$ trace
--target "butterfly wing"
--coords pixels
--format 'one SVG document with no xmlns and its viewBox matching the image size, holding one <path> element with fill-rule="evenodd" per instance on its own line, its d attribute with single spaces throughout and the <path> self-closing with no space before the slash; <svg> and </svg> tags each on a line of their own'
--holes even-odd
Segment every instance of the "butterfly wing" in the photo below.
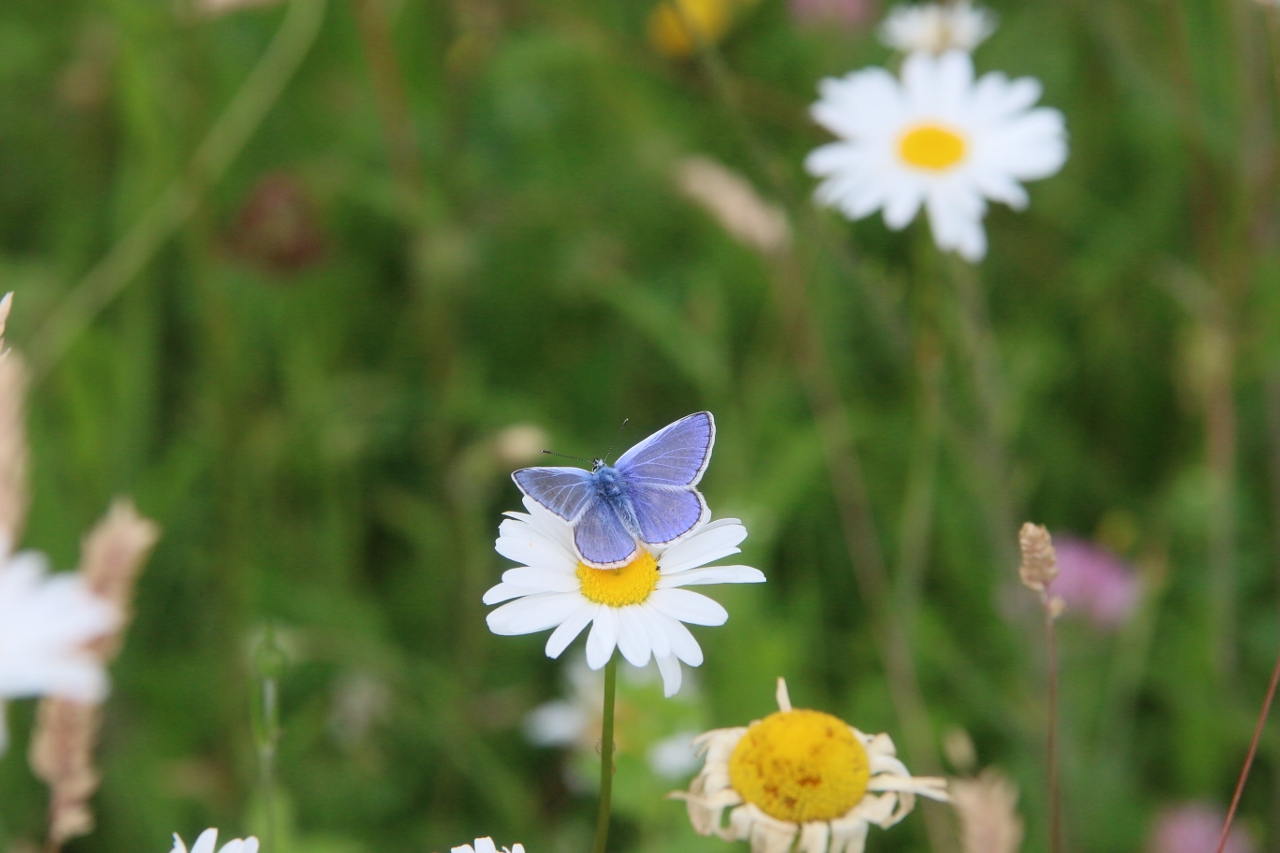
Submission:
<svg viewBox="0 0 1280 853">
<path fill-rule="evenodd" d="M 676 541 L 710 517 L 710 511 L 702 495 L 692 486 L 682 487 L 635 485 L 630 488 L 630 504 L 641 539 L 647 543 L 663 545 Z"/>
<path fill-rule="evenodd" d="M 545 508 L 571 523 L 578 519 L 590 503 L 596 499 L 593 473 L 578 468 L 560 467 L 535 467 L 516 470 L 511 477 L 523 493 Z"/>
<path fill-rule="evenodd" d="M 636 554 L 637 546 L 632 536 L 623 525 L 616 512 L 604 499 L 594 495 L 574 528 L 574 542 L 584 561 L 600 568 L 617 568 L 629 562 Z"/>
<path fill-rule="evenodd" d="M 637 486 L 651 485 L 659 486 L 692 487 L 698 483 L 709 463 L 715 436 L 715 424 L 711 412 L 698 412 L 675 422 L 638 443 L 621 456 L 614 466 L 630 485 Z"/>
</svg>

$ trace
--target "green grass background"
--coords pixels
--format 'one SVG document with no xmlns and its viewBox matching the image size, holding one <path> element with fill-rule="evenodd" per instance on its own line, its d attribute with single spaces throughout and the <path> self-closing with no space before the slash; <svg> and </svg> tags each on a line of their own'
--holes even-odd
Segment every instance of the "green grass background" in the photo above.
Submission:
<svg viewBox="0 0 1280 853">
<path fill-rule="evenodd" d="M 1228 800 L 1277 648 L 1280 236 L 1273 10 L 1242 0 L 996 0 L 1002 26 L 976 56 L 978 69 L 1036 76 L 1067 119 L 1072 155 L 1061 174 L 1032 186 L 1029 212 L 990 211 L 990 257 L 975 271 L 931 251 L 927 233 L 811 213 L 802 155 L 825 138 L 805 114 L 820 77 L 892 60 L 869 28 L 797 26 L 781 0 L 741 8 L 719 51 L 742 112 L 728 110 L 704 64 L 658 56 L 644 39 L 648 4 L 570 0 L 405 0 L 386 4 L 406 92 L 421 189 L 393 170 L 352 5 L 331 0 L 299 71 L 226 173 L 202 192 L 195 212 L 55 360 L 32 389 L 33 511 L 26 542 L 72 568 L 81 536 L 118 492 L 132 495 L 165 532 L 143 580 L 103 731 L 99 830 L 69 851 L 165 851 L 171 831 L 264 832 L 253 728 L 255 639 L 273 623 L 285 652 L 278 792 L 278 852 L 439 851 L 482 834 L 541 853 L 586 849 L 595 799 L 565 784 L 561 753 L 528 746 L 519 730 L 525 712 L 562 691 L 561 665 L 542 656 L 544 637 L 496 638 L 486 630 L 480 596 L 506 565 L 491 549 L 501 512 L 519 504 L 494 438 L 511 424 L 537 424 L 563 453 L 598 455 L 627 416 L 631 440 L 696 409 L 713 410 L 720 434 L 703 490 L 717 516 L 741 516 L 751 531 L 742 560 L 769 575 L 767 586 L 709 590 L 732 614 L 726 627 L 694 630 L 707 653 L 693 705 L 667 706 L 651 689 L 631 688 L 633 746 L 620 756 L 614 851 L 715 851 L 724 843 L 695 837 L 639 748 L 681 725 L 738 726 L 771 710 L 774 677 L 787 676 L 795 702 L 901 738 L 840 529 L 822 449 L 768 286 L 769 267 L 678 194 L 670 172 L 681 156 L 711 154 L 789 206 L 809 291 L 852 421 L 878 528 L 894 568 L 913 459 L 932 488 L 921 601 L 910 636 L 934 733 L 965 727 L 983 763 L 1004 767 L 1022 787 L 1030 851 L 1045 851 L 1043 637 L 1015 582 L 1015 525 L 1027 518 L 1106 541 L 1138 565 L 1147 582 L 1141 615 L 1116 635 L 1064 620 L 1062 733 L 1068 849 L 1109 853 L 1139 849 L 1156 808 L 1189 798 Z M 283 20 L 279 6 L 199 22 L 166 0 L 9 0 L 0 5 L 0 287 L 18 292 L 10 341 L 36 353 L 71 289 L 188 165 Z M 323 259 L 289 273 L 250 262 L 232 239 L 239 210 L 264 175 L 284 171 L 306 189 L 323 239 Z M 45 794 L 23 761 L 33 703 L 10 706 L 14 745 L 0 764 L 0 850 L 41 840 Z M 1277 850 L 1279 740 L 1268 732 L 1241 813 L 1259 843 Z M 376 684 L 386 709 L 357 741 L 334 737 L 333 705 L 351 683 Z M 920 815 L 869 840 L 874 852 L 926 849 Z"/>
</svg>

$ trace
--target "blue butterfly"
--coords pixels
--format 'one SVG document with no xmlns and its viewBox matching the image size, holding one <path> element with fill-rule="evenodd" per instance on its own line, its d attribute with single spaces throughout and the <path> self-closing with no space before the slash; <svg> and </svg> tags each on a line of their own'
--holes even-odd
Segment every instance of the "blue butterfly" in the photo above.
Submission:
<svg viewBox="0 0 1280 853">
<path fill-rule="evenodd" d="M 710 412 L 699 412 L 681 419 L 634 445 L 610 467 L 601 459 L 594 459 L 591 471 L 565 467 L 524 468 L 513 472 L 513 479 L 524 494 L 573 525 L 575 545 L 585 564 L 600 568 L 618 568 L 635 558 L 640 543 L 665 546 L 678 541 L 710 517 L 710 510 L 696 486 L 708 466 L 715 437 L 715 423 Z"/>
</svg>

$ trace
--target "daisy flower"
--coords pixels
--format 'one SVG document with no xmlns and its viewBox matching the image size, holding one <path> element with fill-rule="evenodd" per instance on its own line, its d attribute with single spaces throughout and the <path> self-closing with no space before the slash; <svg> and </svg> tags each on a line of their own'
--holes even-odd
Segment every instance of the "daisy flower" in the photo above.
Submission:
<svg viewBox="0 0 1280 853">
<path fill-rule="evenodd" d="M 672 797 L 685 800 L 692 825 L 702 835 L 716 834 L 726 840 L 750 840 L 752 853 L 773 853 L 791 850 L 798 836 L 798 853 L 862 853 L 870 824 L 888 828 L 902 820 L 914 807 L 916 794 L 948 802 L 945 779 L 913 777 L 895 754 L 895 747 L 887 734 L 867 735 L 829 714 L 812 710 L 792 709 L 784 680 L 779 678 L 777 692 L 778 712 L 748 726 L 705 732 L 694 741 L 701 754 L 706 754 L 705 765 L 686 792 L 674 792 Z M 731 809 L 725 826 L 723 810 Z"/>
<path fill-rule="evenodd" d="M 49 578 L 45 556 L 31 550 L 0 558 L 0 753 L 8 741 L 2 715 L 4 699 L 51 695 L 86 703 L 100 703 L 109 689 L 106 672 L 99 656 L 88 650 L 88 644 L 113 632 L 121 622 L 118 609 L 90 591 L 79 573 L 64 573 Z M 0 555 L 8 551 L 0 547 Z"/>
<path fill-rule="evenodd" d="M 996 19 L 990 11 L 972 6 L 968 0 L 959 0 L 948 4 L 928 3 L 896 6 L 888 15 L 881 27 L 880 34 L 881 40 L 890 47 L 907 54 L 922 52 L 938 54 L 954 49 L 970 52 L 994 32 Z"/>
<path fill-rule="evenodd" d="M 805 169 L 822 180 L 815 198 L 856 221 L 882 208 L 885 225 L 898 231 L 906 226 L 924 204 L 936 244 L 976 263 L 986 254 L 986 237 L 982 224 L 988 198 L 1022 210 L 1028 203 L 1028 195 L 1019 182 L 1051 176 L 1059 170 L 1068 156 L 1064 120 L 1059 110 L 1033 106 L 1042 92 L 1039 82 L 1031 78 L 1010 79 L 995 71 L 975 80 L 970 56 L 954 49 L 939 56 L 915 52 L 904 61 L 900 80 L 881 68 L 872 68 L 821 81 L 819 101 L 810 109 L 815 120 L 841 138 L 809 153 Z"/>
<path fill-rule="evenodd" d="M 496 846 L 491 837 L 475 838 L 474 847 L 470 844 L 463 845 L 451 848 L 451 853 L 498 853 Z M 522 844 L 516 843 L 513 848 L 502 847 L 503 853 L 526 853 Z"/>
<path fill-rule="evenodd" d="M 251 836 L 246 839 L 234 839 L 221 846 L 219 853 L 257 853 L 260 844 L 256 837 Z M 210 827 L 200 834 L 189 853 L 214 853 L 216 845 L 218 830 Z M 175 832 L 174 837 L 174 844 L 171 853 L 188 853 L 187 848 L 180 837 Z"/>
<path fill-rule="evenodd" d="M 681 684 L 680 661 L 695 667 L 703 663 L 702 649 L 683 623 L 712 626 L 723 625 L 729 615 L 721 605 L 707 597 L 679 587 L 721 583 L 757 583 L 766 581 L 760 570 L 745 566 L 703 566 L 710 562 L 741 552 L 737 546 L 748 534 L 738 519 L 723 519 L 702 524 L 680 542 L 656 553 L 642 546 L 632 561 L 619 569 L 596 569 L 581 562 L 573 543 L 573 527 L 526 496 L 524 504 L 529 514 L 509 512 L 494 546 L 500 554 L 523 565 L 504 572 L 502 582 L 487 591 L 482 600 L 487 604 L 506 603 L 487 614 L 489 629 L 500 635 L 526 634 L 555 628 L 546 644 L 546 655 L 556 659 L 588 625 L 592 626 L 585 646 L 590 669 L 602 669 L 617 648 L 631 665 L 643 668 L 653 656 L 663 677 L 665 696 L 674 696 Z"/>
</svg>

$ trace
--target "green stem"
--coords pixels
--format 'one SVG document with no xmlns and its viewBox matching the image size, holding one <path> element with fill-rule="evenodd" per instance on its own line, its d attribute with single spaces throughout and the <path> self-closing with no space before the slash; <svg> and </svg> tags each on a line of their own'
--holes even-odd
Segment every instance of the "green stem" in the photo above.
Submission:
<svg viewBox="0 0 1280 853">
<path fill-rule="evenodd" d="M 601 768 L 600 801 L 593 853 L 604 853 L 607 841 L 611 811 L 611 796 L 613 772 L 614 728 L 617 658 L 615 653 L 606 665 L 604 671 L 604 698 L 601 743 Z"/>
<path fill-rule="evenodd" d="M 76 338 L 149 262 L 164 243 L 193 216 L 205 191 L 219 181 L 278 100 L 312 46 L 324 16 L 325 0 L 293 0 L 277 33 L 247 79 L 194 154 L 185 174 L 174 178 L 170 184 L 96 265 L 65 295 L 33 335 L 28 348 L 33 385 L 43 379 Z"/>
</svg>

